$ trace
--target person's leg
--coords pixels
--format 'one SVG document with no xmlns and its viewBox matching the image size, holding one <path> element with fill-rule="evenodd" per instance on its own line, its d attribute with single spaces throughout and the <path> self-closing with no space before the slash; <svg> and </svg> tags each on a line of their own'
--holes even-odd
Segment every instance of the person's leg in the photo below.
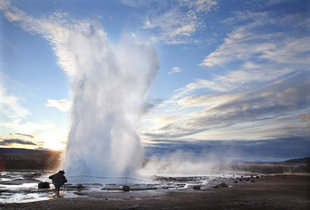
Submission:
<svg viewBox="0 0 310 210">
<path fill-rule="evenodd" d="M 55 192 L 57 197 L 59 197 L 60 185 L 56 184 L 54 184 L 55 188 Z"/>
<path fill-rule="evenodd" d="M 60 186 L 55 186 L 56 194 L 57 197 L 59 197 Z"/>
</svg>

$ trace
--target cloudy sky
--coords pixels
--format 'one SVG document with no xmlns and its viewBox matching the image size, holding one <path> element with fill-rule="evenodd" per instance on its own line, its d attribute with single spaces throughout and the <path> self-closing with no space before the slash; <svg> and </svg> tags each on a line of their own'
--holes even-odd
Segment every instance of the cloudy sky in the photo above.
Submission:
<svg viewBox="0 0 310 210">
<path fill-rule="evenodd" d="M 89 22 L 102 25 L 110 43 L 117 43 L 123 34 L 127 34 L 134 39 L 154 45 L 158 56 L 159 70 L 151 86 L 147 97 L 149 106 L 141 121 L 139 136 L 148 149 L 153 148 L 157 151 L 167 148 L 185 148 L 184 145 L 198 145 L 210 148 L 210 144 L 218 143 L 228 145 L 234 144 L 239 152 L 240 145 L 250 144 L 254 151 L 257 144 L 267 144 L 259 149 L 274 147 L 269 155 L 281 145 L 289 145 L 280 151 L 290 157 L 309 155 L 304 148 L 310 148 L 310 16 L 310 2 L 306 0 L 260 0 L 236 1 L 206 0 L 154 1 L 132 0 L 107 1 L 91 0 L 62 1 L 16 0 L 6 1 L 0 0 L 0 147 L 49 148 L 59 150 L 65 147 L 70 126 L 70 110 L 72 98 L 71 83 L 74 73 L 71 57 L 61 48 L 61 41 L 66 36 L 65 29 L 79 22 Z"/>
</svg>

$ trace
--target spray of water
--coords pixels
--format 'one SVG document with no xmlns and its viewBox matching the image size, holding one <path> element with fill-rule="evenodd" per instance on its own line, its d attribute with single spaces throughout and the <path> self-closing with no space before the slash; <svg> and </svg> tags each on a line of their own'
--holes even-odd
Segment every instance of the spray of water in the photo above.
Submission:
<svg viewBox="0 0 310 210">
<path fill-rule="evenodd" d="M 68 74 L 73 76 L 72 85 L 73 104 L 71 118 L 71 126 L 63 167 L 71 174 L 90 174 L 116 176 L 131 174 L 139 164 L 143 153 L 141 144 L 136 132 L 140 118 L 144 111 L 146 105 L 145 100 L 147 91 L 152 80 L 156 74 L 158 67 L 156 51 L 150 46 L 124 36 L 118 44 L 111 45 L 102 27 L 97 23 L 93 24 L 88 20 L 66 22 L 65 14 L 57 13 L 50 17 L 41 19 L 35 19 L 8 2 L 0 0 L 0 9 L 9 21 L 18 23 L 27 31 L 39 34 L 49 41 L 58 59 L 58 64 Z"/>
<path fill-rule="evenodd" d="M 139 122 L 139 120 L 145 109 L 145 96 L 151 81 L 155 75 L 158 68 L 156 53 L 153 48 L 144 44 L 133 42 L 126 38 L 122 39 L 119 44 L 112 46 L 108 43 L 105 33 L 101 27 L 90 26 L 87 31 L 83 31 L 72 33 L 69 39 L 72 52 L 75 56 L 74 64 L 76 68 L 76 72 L 75 79 L 72 85 L 73 98 L 72 117 L 72 123 L 68 141 L 64 166 L 70 174 L 90 174 L 114 176 L 122 176 L 131 174 L 134 171 L 141 161 L 143 153 L 141 144 L 136 132 Z"/>
</svg>

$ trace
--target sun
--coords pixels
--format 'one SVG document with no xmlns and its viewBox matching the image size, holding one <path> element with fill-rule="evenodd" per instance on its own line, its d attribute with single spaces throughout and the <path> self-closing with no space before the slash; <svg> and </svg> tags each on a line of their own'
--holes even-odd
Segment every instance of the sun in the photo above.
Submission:
<svg viewBox="0 0 310 210">
<path fill-rule="evenodd" d="M 55 133 L 47 132 L 49 133 L 44 133 L 38 136 L 37 138 L 41 143 L 41 147 L 45 149 L 49 149 L 57 151 L 61 151 L 65 150 L 66 146 L 66 144 L 67 140 L 66 135 L 64 135 L 60 133 Z"/>
</svg>

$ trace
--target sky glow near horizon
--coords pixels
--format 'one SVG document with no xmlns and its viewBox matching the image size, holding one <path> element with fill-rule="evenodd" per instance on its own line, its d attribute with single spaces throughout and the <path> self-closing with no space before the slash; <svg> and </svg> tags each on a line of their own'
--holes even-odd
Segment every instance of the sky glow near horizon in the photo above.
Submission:
<svg viewBox="0 0 310 210">
<path fill-rule="evenodd" d="M 66 28 L 87 27 L 91 24 L 101 24 L 111 45 L 116 44 L 124 34 L 134 41 L 148 43 L 156 47 L 160 68 L 147 96 L 149 105 L 142 119 L 139 134 L 141 141 L 150 145 L 155 144 L 159 141 L 176 142 L 195 142 L 209 140 L 240 140 L 248 141 L 305 138 L 309 139 L 310 131 L 310 3 L 306 1 L 274 0 L 264 1 L 222 1 L 218 0 L 168 1 L 77 1 L 8 1 L 1 0 L 0 5 L 1 36 L 0 45 L 0 147 L 47 148 L 59 150 L 65 147 L 70 126 L 70 112 L 71 102 L 70 83 L 75 73 L 72 58 L 61 44 L 67 37 Z"/>
</svg>

